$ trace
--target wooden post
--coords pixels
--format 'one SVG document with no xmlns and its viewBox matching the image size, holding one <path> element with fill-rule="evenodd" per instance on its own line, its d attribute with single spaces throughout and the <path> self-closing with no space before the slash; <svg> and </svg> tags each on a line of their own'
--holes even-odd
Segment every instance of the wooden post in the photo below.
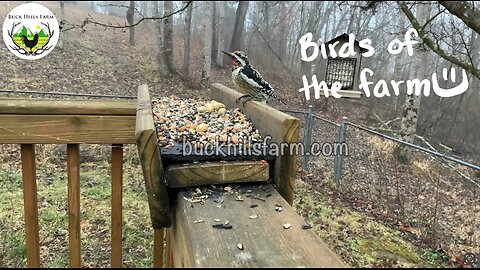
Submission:
<svg viewBox="0 0 480 270">
<path fill-rule="evenodd" d="M 157 229 L 159 230 L 154 230 L 154 234 L 153 253 L 154 257 L 153 266 L 155 268 L 163 268 L 163 263 L 164 255 L 163 257 L 164 251 L 164 243 L 165 245 L 164 230 L 166 229 Z"/>
<path fill-rule="evenodd" d="M 35 158 L 35 150 L 33 144 L 22 144 L 21 147 L 22 175 L 23 181 L 24 203 L 25 220 L 26 242 L 27 268 L 40 268 L 39 243 L 38 214 L 37 199 L 36 177 Z"/>
<path fill-rule="evenodd" d="M 80 159 L 79 144 L 67 144 L 67 156 L 68 178 L 68 201 L 69 223 L 69 252 L 70 256 L 69 260 L 71 268 L 81 268 L 81 252 L 80 229 Z"/>
<path fill-rule="evenodd" d="M 153 120 L 153 116 L 150 98 L 147 85 L 141 85 L 138 90 L 137 113 L 135 136 L 142 167 L 148 199 L 153 228 L 156 230 L 161 228 L 170 227 L 172 223 L 171 217 L 169 197 L 166 185 L 165 177 L 161 161 L 157 135 Z"/>
<path fill-rule="evenodd" d="M 276 143 L 277 145 L 284 144 L 284 153 L 276 158 L 273 170 L 273 177 L 278 191 L 289 204 L 293 204 L 295 178 L 296 172 L 297 158 L 296 153 L 290 153 L 292 149 L 291 143 L 299 143 L 299 137 L 300 123 L 298 119 L 277 110 L 269 106 L 256 101 L 248 101 L 243 108 L 241 104 L 236 104 L 235 100 L 242 95 L 238 92 L 234 90 L 217 83 L 211 86 L 211 95 L 213 99 L 223 103 L 229 108 L 239 107 L 243 113 L 247 115 L 254 126 L 259 130 L 263 137 L 269 136 L 271 140 L 266 142 L 267 144 Z"/>
<path fill-rule="evenodd" d="M 173 240 L 172 236 L 172 232 L 173 228 L 169 228 L 166 232 L 166 245 L 167 267 L 170 268 L 174 268 L 175 263 L 174 262 L 172 244 L 173 244 L 172 241 Z"/>
<path fill-rule="evenodd" d="M 111 216 L 111 231 L 112 235 L 111 242 L 111 268 L 122 268 L 122 207 L 123 167 L 123 145 L 112 145 L 112 156 L 111 167 L 112 181 L 112 190 L 111 205 L 112 209 Z"/>
</svg>

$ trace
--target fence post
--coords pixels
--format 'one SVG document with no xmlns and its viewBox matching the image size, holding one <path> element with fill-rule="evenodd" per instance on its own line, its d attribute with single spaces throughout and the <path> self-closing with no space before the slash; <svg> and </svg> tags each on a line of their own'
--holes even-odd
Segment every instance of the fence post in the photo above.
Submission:
<svg viewBox="0 0 480 270">
<path fill-rule="evenodd" d="M 304 133 L 304 146 L 306 150 L 303 156 L 302 161 L 302 166 L 304 170 L 308 170 L 309 164 L 310 152 L 309 154 L 311 144 L 312 128 L 312 119 L 313 121 L 312 110 L 313 106 L 309 105 L 306 117 L 306 123 Z"/>
<path fill-rule="evenodd" d="M 338 152 L 335 158 L 334 169 L 334 181 L 337 186 L 340 184 L 341 174 L 342 174 L 343 160 L 343 154 Z M 338 142 L 341 143 L 345 142 L 345 136 L 348 118 L 347 120 L 347 117 L 343 117 L 342 120 L 339 130 Z"/>
</svg>

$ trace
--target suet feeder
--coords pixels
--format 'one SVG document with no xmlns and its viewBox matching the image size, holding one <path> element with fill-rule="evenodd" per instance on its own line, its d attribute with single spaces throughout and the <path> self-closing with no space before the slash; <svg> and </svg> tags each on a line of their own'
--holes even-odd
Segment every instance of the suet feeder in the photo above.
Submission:
<svg viewBox="0 0 480 270">
<path fill-rule="evenodd" d="M 323 62 L 324 67 L 320 67 L 325 71 L 325 81 L 330 89 L 334 82 L 338 82 L 342 85 L 341 89 L 338 93 L 347 98 L 360 98 L 361 92 L 359 89 L 358 78 L 360 71 L 361 60 L 363 51 L 364 52 L 368 50 L 359 46 L 359 41 L 354 40 L 353 45 L 353 49 L 355 52 L 355 56 L 345 57 L 339 57 L 341 56 L 332 57 L 329 50 L 329 44 L 336 44 L 334 48 L 341 48 L 345 43 L 349 43 L 349 36 L 345 33 L 325 43 L 325 47 L 328 55 L 327 61 Z"/>
</svg>

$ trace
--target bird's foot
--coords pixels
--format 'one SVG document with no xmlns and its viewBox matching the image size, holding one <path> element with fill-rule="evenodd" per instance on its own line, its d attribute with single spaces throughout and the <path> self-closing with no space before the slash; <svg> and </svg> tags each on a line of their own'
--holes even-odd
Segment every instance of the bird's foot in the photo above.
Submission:
<svg viewBox="0 0 480 270">
<path fill-rule="evenodd" d="M 238 103 L 240 103 L 238 102 L 242 99 L 245 99 L 242 102 L 242 106 L 245 107 L 245 103 L 253 98 L 251 95 L 245 94 L 247 95 L 243 95 L 236 99 L 235 102 Z"/>
</svg>

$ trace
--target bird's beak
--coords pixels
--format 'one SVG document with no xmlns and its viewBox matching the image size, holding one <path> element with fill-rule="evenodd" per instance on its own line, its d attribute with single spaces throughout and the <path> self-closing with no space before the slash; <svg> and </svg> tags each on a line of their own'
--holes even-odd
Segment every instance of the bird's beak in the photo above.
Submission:
<svg viewBox="0 0 480 270">
<path fill-rule="evenodd" d="M 231 57 L 235 58 L 235 56 L 231 53 L 223 51 L 222 50 L 223 53 Z"/>
</svg>

